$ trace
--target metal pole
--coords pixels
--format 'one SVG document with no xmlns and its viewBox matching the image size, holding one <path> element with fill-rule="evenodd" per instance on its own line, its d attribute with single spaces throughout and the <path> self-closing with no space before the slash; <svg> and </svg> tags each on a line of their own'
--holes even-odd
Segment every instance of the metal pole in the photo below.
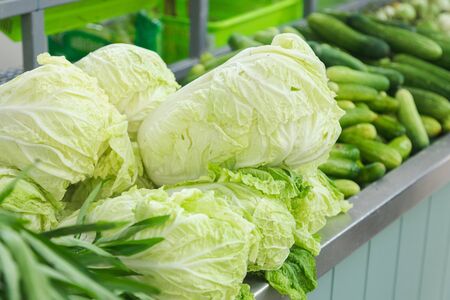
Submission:
<svg viewBox="0 0 450 300">
<path fill-rule="evenodd" d="M 207 34 L 208 12 L 208 0 L 190 0 L 189 3 L 190 25 L 190 49 L 189 53 L 191 58 L 199 57 L 206 50 L 207 46 Z"/>
<path fill-rule="evenodd" d="M 43 10 L 38 10 L 21 16 L 22 32 L 23 65 L 24 70 L 30 70 L 37 67 L 37 63 L 36 58 L 38 54 L 48 51 L 47 44 L 47 38 L 45 34 L 44 27 L 44 14 Z"/>
<path fill-rule="evenodd" d="M 316 11 L 316 1 L 318 0 L 304 0 L 304 8 L 303 13 L 304 17 L 306 17 L 313 12 Z"/>
</svg>

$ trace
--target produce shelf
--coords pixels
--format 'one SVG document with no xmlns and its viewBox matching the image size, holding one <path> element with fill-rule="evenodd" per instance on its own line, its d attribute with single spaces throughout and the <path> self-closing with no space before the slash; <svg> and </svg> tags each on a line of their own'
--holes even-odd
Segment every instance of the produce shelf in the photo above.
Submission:
<svg viewBox="0 0 450 300">
<path fill-rule="evenodd" d="M 322 276 L 385 228 L 409 210 L 450 181 L 450 133 L 442 137 L 429 147 L 413 156 L 398 168 L 390 172 L 386 176 L 363 189 L 360 193 L 348 200 L 355 205 L 349 212 L 330 219 L 320 233 L 322 237 L 322 249 L 320 255 L 316 258 L 318 277 Z M 285 299 L 274 290 L 265 282 L 249 277 L 249 282 L 257 300 L 269 300 Z"/>
</svg>

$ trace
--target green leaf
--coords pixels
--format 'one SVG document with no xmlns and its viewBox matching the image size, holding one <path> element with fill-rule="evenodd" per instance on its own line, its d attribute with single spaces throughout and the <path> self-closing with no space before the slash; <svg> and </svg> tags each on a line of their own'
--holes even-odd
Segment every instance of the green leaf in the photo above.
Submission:
<svg viewBox="0 0 450 300">
<path fill-rule="evenodd" d="M 123 278 L 119 278 L 114 276 L 110 276 L 105 274 L 100 274 L 102 275 L 98 275 L 98 280 L 105 284 L 107 286 L 114 290 L 132 293 L 156 294 L 160 293 L 159 289 L 150 285 L 143 283 L 133 279 Z"/>
<path fill-rule="evenodd" d="M 270 285 L 280 293 L 280 294 L 289 296 L 290 299 L 295 300 L 306 300 L 306 294 L 316 288 L 317 284 L 316 268 L 314 256 L 307 250 L 294 246 L 285 262 L 279 270 L 271 271 L 267 271 L 265 276 Z"/>
<path fill-rule="evenodd" d="M 130 256 L 135 254 L 146 250 L 150 248 L 164 239 L 157 237 L 153 238 L 137 240 L 121 241 L 123 240 L 107 242 L 99 244 L 103 249 L 109 252 L 114 255 L 119 256 Z"/>
<path fill-rule="evenodd" d="M 97 222 L 97 223 L 77 225 L 68 226 L 59 228 L 41 233 L 44 236 L 48 238 L 52 238 L 70 235 L 75 235 L 88 232 L 95 232 L 113 229 L 118 228 L 128 223 L 126 222 Z"/>
<path fill-rule="evenodd" d="M 235 300 L 255 300 L 255 298 L 250 289 L 250 286 L 247 284 L 241 284 L 241 287 L 238 295 Z"/>
<path fill-rule="evenodd" d="M 119 241 L 126 240 L 133 236 L 140 231 L 141 231 L 147 228 L 164 224 L 169 218 L 171 216 L 167 215 L 162 215 L 164 216 L 151 217 L 135 223 L 130 226 L 124 230 L 116 237 L 115 236 L 108 238 L 103 238 L 98 240 L 97 243 L 101 243 L 107 241 L 113 241 L 111 240 Z"/>
<path fill-rule="evenodd" d="M 35 163 L 26 167 L 20 172 L 16 178 L 15 178 L 4 187 L 0 192 L 0 204 L 13 192 L 16 185 L 19 181 L 25 178 L 27 174 L 31 169 L 35 167 L 35 166 L 38 162 L 36 161 Z"/>
<path fill-rule="evenodd" d="M 23 232 L 22 235 L 26 240 L 41 257 L 59 271 L 69 278 L 75 285 L 83 287 L 88 295 L 97 299 L 104 299 L 119 300 L 119 298 L 101 285 L 93 280 L 90 275 L 85 272 L 84 269 L 69 256 L 47 241 L 29 232 Z"/>
<path fill-rule="evenodd" d="M 103 185 L 103 182 L 99 182 L 93 189 L 81 207 L 79 211 L 79 212 L 76 223 L 78 225 L 84 224 L 87 215 L 87 211 L 89 207 L 96 199 Z"/>
<path fill-rule="evenodd" d="M 0 244 L 0 274 L 3 273 L 3 277 L 5 282 L 5 287 L 6 291 L 7 299 L 12 300 L 21 300 L 20 287 L 20 275 L 16 264 L 11 254 L 6 247 L 5 248 L 1 242 Z"/>
<path fill-rule="evenodd" d="M 4 243 L 12 254 L 17 265 L 23 281 L 24 290 L 27 291 L 25 298 L 29 300 L 38 300 L 47 299 L 51 288 L 50 284 L 46 277 L 38 273 L 39 262 L 37 261 L 36 257 L 20 235 L 8 228 L 2 228 L 0 235 Z"/>
</svg>

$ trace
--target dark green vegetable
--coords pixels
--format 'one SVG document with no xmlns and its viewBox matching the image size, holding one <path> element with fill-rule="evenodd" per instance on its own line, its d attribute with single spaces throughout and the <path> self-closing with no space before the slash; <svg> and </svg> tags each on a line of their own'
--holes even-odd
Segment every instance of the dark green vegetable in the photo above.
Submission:
<svg viewBox="0 0 450 300">
<path fill-rule="evenodd" d="M 351 180 L 345 179 L 336 179 L 333 181 L 338 190 L 343 194 L 345 199 L 349 198 L 359 193 L 360 189 L 359 185 L 355 182 Z"/>
<path fill-rule="evenodd" d="M 256 41 L 251 38 L 240 34 L 234 33 L 229 37 L 228 42 L 229 46 L 234 50 L 238 50 L 247 48 L 252 47 L 260 46 L 264 44 L 261 43 Z"/>
<path fill-rule="evenodd" d="M 445 69 L 435 65 L 431 63 L 409 55 L 405 54 L 399 54 L 394 56 L 393 61 L 416 67 L 418 69 L 423 71 L 428 72 L 441 78 L 446 81 L 450 84 L 450 72 Z"/>
<path fill-rule="evenodd" d="M 268 29 L 256 32 L 254 36 L 253 37 L 254 40 L 262 44 L 268 45 L 271 44 L 272 41 L 275 36 L 276 35 L 280 33 L 279 29 L 275 27 L 270 27 Z"/>
<path fill-rule="evenodd" d="M 360 14 L 354 14 L 349 19 L 349 24 L 356 29 L 362 32 L 382 39 L 390 45 L 392 49 L 398 52 L 408 53 L 425 59 L 438 59 L 442 54 L 442 48 L 432 40 L 417 33 L 397 27 L 382 24 L 375 22 Z"/>
<path fill-rule="evenodd" d="M 356 161 L 360 159 L 360 153 L 358 148 L 352 145 L 346 144 L 336 143 L 333 147 L 330 152 L 330 157 L 337 158 L 342 158 Z"/>
<path fill-rule="evenodd" d="M 366 70 L 366 66 L 360 60 L 345 52 L 337 48 L 331 46 L 327 44 L 323 44 L 315 43 L 308 42 L 311 47 L 320 60 L 328 67 L 335 66 L 346 66 L 355 70 L 359 70 L 363 71 Z"/>
<path fill-rule="evenodd" d="M 376 89 L 363 85 L 354 84 L 346 83 L 338 83 L 338 89 L 336 97 L 337 100 L 363 101 L 372 101 L 378 99 L 378 92 Z"/>
<path fill-rule="evenodd" d="M 323 172 L 328 176 L 335 178 L 355 178 L 358 176 L 360 169 L 354 160 L 346 159 L 344 158 L 330 157 L 326 162 L 319 166 L 319 169 Z"/>
<path fill-rule="evenodd" d="M 389 140 L 394 138 L 405 134 L 406 132 L 406 128 L 399 122 L 394 118 L 386 115 L 380 115 L 373 123 L 373 124 L 376 128 L 378 133 L 382 135 L 385 138 Z"/>
<path fill-rule="evenodd" d="M 390 90 L 397 91 L 398 87 L 402 85 L 404 81 L 404 79 L 403 75 L 399 72 L 395 70 L 381 67 L 373 66 L 369 66 L 368 64 L 367 69 L 367 71 L 371 73 L 376 74 L 382 75 L 388 78 L 390 83 Z"/>
<path fill-rule="evenodd" d="M 426 131 L 429 138 L 433 138 L 439 135 L 442 131 L 442 127 L 440 123 L 435 119 L 429 116 L 421 115 L 421 119 Z"/>
<path fill-rule="evenodd" d="M 404 160 L 409 157 L 410 154 L 412 150 L 412 143 L 410 139 L 405 135 L 402 135 L 392 140 L 388 145 L 389 146 L 397 151 L 401 156 L 403 160 Z"/>
<path fill-rule="evenodd" d="M 292 26 L 286 25 L 281 28 L 280 33 L 292 33 L 299 36 L 303 39 L 305 39 L 305 38 L 297 29 Z"/>
<path fill-rule="evenodd" d="M 344 66 L 333 66 L 328 68 L 327 69 L 327 75 L 330 80 L 334 82 L 341 83 L 347 83 L 363 85 L 373 88 L 380 91 L 386 91 L 389 87 L 389 80 L 385 76 L 351 69 L 351 68 Z"/>
<path fill-rule="evenodd" d="M 326 41 L 339 47 L 347 50 L 353 54 L 375 59 L 385 57 L 389 54 L 390 50 L 388 45 L 383 40 L 365 35 L 353 29 L 337 19 L 329 15 L 318 13 L 312 13 L 307 18 L 310 28 Z"/>
<path fill-rule="evenodd" d="M 391 97 L 387 96 L 379 96 L 376 100 L 365 102 L 371 110 L 372 110 L 379 113 L 394 113 L 398 110 L 399 104 L 399 102 L 395 99 Z"/>
<path fill-rule="evenodd" d="M 447 118 L 450 114 L 450 104 L 448 100 L 444 97 L 435 93 L 425 90 L 417 88 L 407 87 L 405 88 L 412 94 L 418 111 L 422 114 L 430 116 L 441 121 Z"/>
<path fill-rule="evenodd" d="M 439 59 L 429 60 L 431 61 L 437 65 L 448 70 L 450 70 L 450 37 L 441 32 L 427 30 L 423 30 L 419 29 L 419 33 L 424 35 L 436 42 L 441 47 L 443 51 L 442 55 Z"/>
<path fill-rule="evenodd" d="M 379 162 L 376 162 L 369 164 L 362 168 L 358 177 L 357 178 L 357 182 L 361 184 L 367 184 L 377 180 L 384 176 L 386 172 L 386 168 L 383 163 Z"/>
<path fill-rule="evenodd" d="M 401 123 L 405 126 L 407 135 L 410 138 L 414 148 L 417 150 L 423 149 L 429 145 L 429 139 L 416 107 L 413 97 L 409 91 L 405 89 L 401 89 L 396 93 L 396 97 L 400 104 L 398 112 L 398 118 Z"/>
<path fill-rule="evenodd" d="M 377 131 L 374 125 L 373 125 L 369 123 L 360 123 L 343 129 L 339 139 L 344 141 L 346 136 L 351 136 L 355 135 L 363 138 L 370 139 L 375 139 L 377 135 Z"/>
<path fill-rule="evenodd" d="M 363 123 L 370 123 L 376 119 L 377 116 L 378 115 L 370 110 L 362 108 L 354 108 L 354 109 L 347 110 L 345 115 L 340 119 L 340 124 L 343 128 L 351 126 L 356 124 Z"/>
<path fill-rule="evenodd" d="M 346 110 L 355 108 L 356 107 L 354 103 L 348 100 L 340 100 L 338 101 L 337 102 L 338 106 L 342 109 Z"/>
<path fill-rule="evenodd" d="M 342 140 L 346 143 L 352 144 L 359 148 L 362 157 L 364 161 L 369 162 L 380 162 L 384 164 L 387 169 L 392 169 L 397 167 L 401 164 L 402 160 L 401 155 L 395 150 L 387 145 L 377 141 L 365 139 L 361 138 L 357 136 L 349 136 Z"/>
</svg>

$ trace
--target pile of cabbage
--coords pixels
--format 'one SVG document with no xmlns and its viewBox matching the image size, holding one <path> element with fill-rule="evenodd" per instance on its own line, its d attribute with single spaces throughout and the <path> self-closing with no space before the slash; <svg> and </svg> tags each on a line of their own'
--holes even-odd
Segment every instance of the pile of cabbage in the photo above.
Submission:
<svg viewBox="0 0 450 300">
<path fill-rule="evenodd" d="M 316 285 L 313 256 L 320 252 L 319 230 L 326 224 L 327 218 L 348 210 L 350 205 L 317 166 L 324 162 L 340 133 L 339 119 L 342 115 L 327 84 L 325 68 L 305 42 L 293 34 L 280 34 L 268 45 L 244 50 L 224 64 L 182 88 L 176 82 L 174 76 L 156 53 L 134 46 L 118 44 L 103 47 L 73 65 L 63 58 L 42 54 L 37 58 L 41 66 L 18 77 L 0 87 L 0 188 L 6 186 L 31 165 L 26 177 L 20 179 L 14 191 L 2 205 L 3 209 L 18 213 L 28 220 L 30 229 L 41 231 L 78 222 L 81 205 L 96 184 L 102 183 L 100 199 L 87 206 L 85 222 L 110 221 L 127 221 L 131 224 L 154 216 L 169 215 L 167 223 L 137 232 L 131 239 L 163 237 L 163 241 L 143 252 L 119 259 L 139 275 L 135 278 L 162 289 L 155 299 L 253 299 L 250 290 L 242 281 L 248 272 L 263 276 L 279 291 L 294 299 L 303 299 Z M 127 230 L 127 224 L 105 233 L 103 237 Z"/>
</svg>

